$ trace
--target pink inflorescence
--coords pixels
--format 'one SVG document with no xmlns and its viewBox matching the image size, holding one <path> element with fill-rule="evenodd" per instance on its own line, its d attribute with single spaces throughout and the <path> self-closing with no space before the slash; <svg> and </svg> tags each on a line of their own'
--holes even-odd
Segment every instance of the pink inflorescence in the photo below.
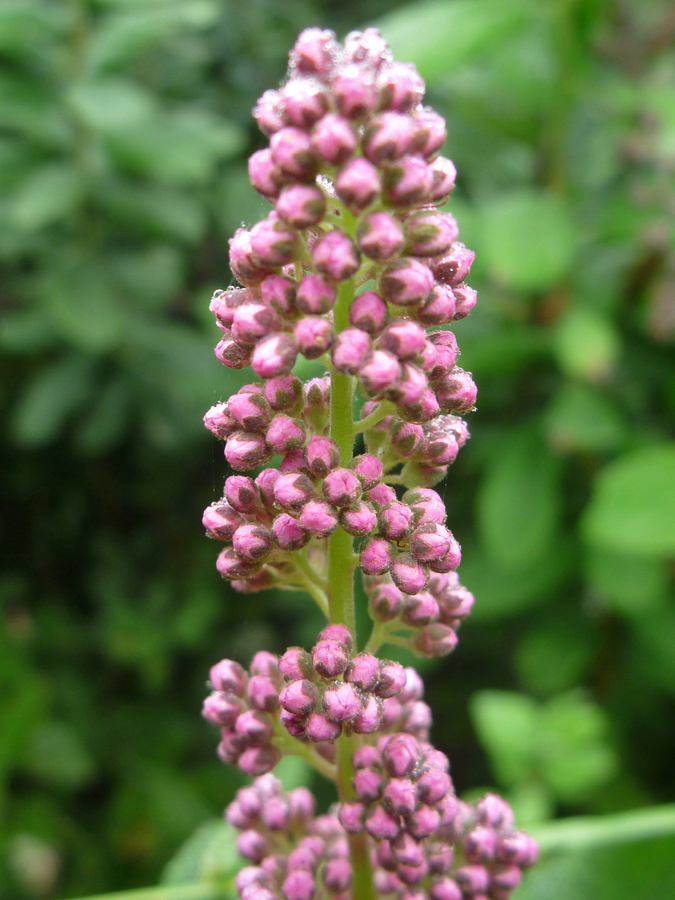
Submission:
<svg viewBox="0 0 675 900">
<path fill-rule="evenodd" d="M 326 815 L 314 817 L 314 797 L 303 787 L 284 794 L 279 781 L 270 774 L 257 778 L 250 787 L 241 788 L 226 812 L 226 818 L 239 832 L 236 848 L 249 863 L 234 879 L 241 900 L 349 900 L 353 876 L 347 835 L 364 834 L 368 843 L 378 895 L 403 900 L 474 900 L 506 900 L 521 880 L 523 870 L 537 862 L 537 844 L 522 832 L 514 830 L 511 809 L 501 798 L 488 794 L 473 807 L 456 800 L 443 755 L 402 735 L 383 740 L 381 749 L 365 748 L 356 755 L 355 790 L 365 799 L 339 805 Z M 431 822 L 441 821 L 435 830 L 430 831 Z"/>
<path fill-rule="evenodd" d="M 460 546 L 446 524 L 445 504 L 435 489 L 470 435 L 462 416 L 473 410 L 477 391 L 471 375 L 457 365 L 459 347 L 447 325 L 468 315 L 477 297 L 466 281 L 475 255 L 461 243 L 455 217 L 441 209 L 455 185 L 453 162 L 439 154 L 446 137 L 444 119 L 423 104 L 425 85 L 413 66 L 394 62 L 389 47 L 375 29 L 351 33 L 341 47 L 332 32 L 313 28 L 302 32 L 291 52 L 286 84 L 262 95 L 253 114 L 270 143 L 249 158 L 250 182 L 273 207 L 263 222 L 238 230 L 230 242 L 230 267 L 239 285 L 214 292 L 210 308 L 222 333 L 215 355 L 229 368 L 251 367 L 258 378 L 206 412 L 204 424 L 221 441 L 231 470 L 221 498 L 203 512 L 206 534 L 223 543 L 216 568 L 241 593 L 275 587 L 306 590 L 330 619 L 310 651 L 293 646 L 279 657 L 261 650 L 248 670 L 227 658 L 213 667 L 202 715 L 221 730 L 219 756 L 256 779 L 237 793 L 225 816 L 239 832 L 237 850 L 250 863 L 235 878 L 241 900 L 350 900 L 361 897 L 370 867 L 377 896 L 399 900 L 506 900 L 537 855 L 536 842 L 514 828 L 510 807 L 490 793 L 472 807 L 456 798 L 447 758 L 429 743 L 431 713 L 418 672 L 375 654 L 387 642 L 403 646 L 423 657 L 440 657 L 455 649 L 459 625 L 470 614 L 475 598 L 459 581 Z M 315 798 L 303 787 L 286 794 L 270 771 L 285 753 L 296 754 L 338 784 L 340 801 L 327 815 L 315 817 Z M 351 582 L 358 559 L 373 627 L 365 648 L 356 647 Z M 320 362 L 329 373 L 303 384 L 293 371 L 299 356 Z M 348 426 L 352 395 L 360 395 L 360 419 Z M 365 452 L 351 455 L 361 434 Z"/>
</svg>

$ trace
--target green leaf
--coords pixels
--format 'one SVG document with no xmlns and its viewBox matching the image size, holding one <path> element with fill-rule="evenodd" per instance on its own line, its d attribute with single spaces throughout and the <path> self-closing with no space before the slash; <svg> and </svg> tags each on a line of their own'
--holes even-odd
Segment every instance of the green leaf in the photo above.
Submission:
<svg viewBox="0 0 675 900">
<path fill-rule="evenodd" d="M 200 239 L 207 225 L 205 209 L 196 197 L 186 191 L 147 184 L 133 184 L 129 182 L 116 182 L 99 186 L 98 201 L 103 211 L 132 234 L 137 234 L 144 238 L 149 236 L 172 239 L 186 244 L 194 244 Z"/>
<path fill-rule="evenodd" d="M 544 414 L 543 421 L 549 443 L 560 453 L 579 452 L 607 452 L 615 449 L 625 442 L 628 435 L 628 427 L 613 401 L 590 386 L 574 383 L 565 383 L 558 391 L 551 400 Z"/>
<path fill-rule="evenodd" d="M 67 20 L 63 9 L 59 8 L 60 4 L 51 5 L 31 0 L 4 0 L 0 5 L 0 51 L 7 53 L 16 53 L 21 56 L 36 53 L 61 32 Z"/>
<path fill-rule="evenodd" d="M 559 510 L 558 482 L 561 462 L 552 455 L 539 435 L 531 429 L 515 429 L 512 433 L 503 435 L 500 452 L 490 459 L 478 492 L 476 510 L 479 528 L 486 550 L 501 566 L 519 568 L 539 557 L 552 542 L 558 526 Z"/>
<path fill-rule="evenodd" d="M 0 78 L 0 127 L 29 138 L 41 146 L 62 149 L 68 147 L 72 138 L 72 129 L 63 112 L 57 98 L 52 91 L 42 84 L 37 85 L 30 82 L 27 78 L 14 77 L 8 74 L 3 74 Z"/>
<path fill-rule="evenodd" d="M 582 532 L 588 542 L 599 547 L 619 553 L 656 559 L 675 556 L 675 441 L 637 450 L 623 456 L 601 470 L 596 479 L 593 494 L 582 520 Z"/>
<path fill-rule="evenodd" d="M 101 352 L 112 348 L 121 340 L 127 322 L 125 310 L 109 279 L 108 273 L 99 261 L 95 261 L 65 267 L 59 274 L 54 273 L 46 279 L 40 298 L 42 310 L 50 319 L 53 326 L 61 336 L 70 342 L 88 350 Z"/>
<path fill-rule="evenodd" d="M 661 607 L 667 602 L 669 583 L 667 561 L 659 559 L 647 559 L 605 550 L 594 546 L 588 546 L 585 559 L 585 576 L 593 591 L 597 593 L 604 605 L 623 615 L 640 619 L 647 613 Z"/>
<path fill-rule="evenodd" d="M 593 635 L 586 619 L 569 615 L 565 616 L 558 612 L 556 616 L 525 635 L 518 644 L 515 655 L 515 661 L 521 681 L 527 690 L 538 694 L 549 695 L 569 689 L 582 682 L 593 661 L 594 649 Z"/>
<path fill-rule="evenodd" d="M 104 79 L 75 83 L 68 94 L 68 100 L 72 109 L 87 128 L 102 135 L 112 134 L 144 124 L 148 118 L 156 114 L 157 106 L 154 96 L 129 79 L 109 77 Z"/>
<path fill-rule="evenodd" d="M 183 845 L 165 868 L 160 882 L 167 885 L 186 884 L 206 880 L 224 880 L 232 878 L 245 863 L 236 850 L 237 831 L 230 825 L 220 819 L 207 822 L 199 828 Z"/>
<path fill-rule="evenodd" d="M 583 801 L 592 790 L 607 782 L 618 770 L 618 760 L 609 740 L 609 719 L 603 708 L 576 692 L 570 692 L 554 698 L 543 707 L 538 725 L 538 748 L 539 766 L 542 778 L 561 800 L 572 803 Z"/>
<path fill-rule="evenodd" d="M 382 17 L 375 23 L 392 47 L 396 59 L 413 62 L 425 79 L 432 80 L 457 68 L 467 62 L 488 52 L 518 30 L 529 15 L 528 4 L 514 0 L 459 0 L 449 3 L 444 0 L 431 0 L 406 5 L 401 9 Z"/>
<path fill-rule="evenodd" d="M 482 208 L 482 225 L 479 252 L 492 277 L 506 287 L 527 292 L 539 292 L 552 288 L 563 280 L 570 270 L 576 251 L 576 233 L 569 210 L 559 198 L 543 191 L 521 190 L 500 196 Z"/>
<path fill-rule="evenodd" d="M 176 34 L 183 34 L 188 30 L 201 30 L 211 26 L 218 20 L 220 13 L 218 4 L 209 0 L 185 0 L 185 2 L 177 2 L 158 5 L 154 8 L 143 7 L 117 11 L 104 18 L 92 37 L 87 48 L 89 67 L 95 71 L 114 68 L 136 59 L 140 54 Z"/>
<path fill-rule="evenodd" d="M 46 444 L 56 436 L 71 413 L 79 407 L 89 395 L 91 389 L 92 367 L 89 361 L 78 355 L 71 355 L 41 369 L 28 384 L 20 396 L 12 416 L 11 427 L 14 438 L 20 445 L 35 446 Z"/>
<path fill-rule="evenodd" d="M 607 381 L 616 367 L 621 349 L 619 335 L 613 323 L 600 313 L 587 307 L 575 307 L 568 312 L 558 324 L 555 333 L 555 349 L 561 369 L 569 376 L 595 383 L 601 383 Z"/>
<path fill-rule="evenodd" d="M 21 231 L 34 231 L 72 216 L 84 193 L 84 186 L 81 174 L 77 169 L 67 164 L 53 163 L 32 171 L 11 199 L 10 215 L 15 227 Z"/>
<path fill-rule="evenodd" d="M 38 726 L 34 732 L 23 760 L 22 768 L 41 780 L 52 786 L 73 789 L 80 789 L 91 780 L 95 773 L 94 762 L 83 746 L 75 730 L 64 723 L 54 720 L 48 720 Z"/>
<path fill-rule="evenodd" d="M 472 719 L 480 740 L 487 752 L 497 779 L 506 786 L 514 785 L 529 778 L 533 771 L 536 751 L 539 710 L 535 701 L 523 694 L 503 691 L 480 691 L 473 695 L 470 708 Z"/>
<path fill-rule="evenodd" d="M 76 433 L 78 445 L 86 453 L 97 453 L 114 443 L 121 435 L 126 424 L 130 401 L 130 385 L 122 378 L 113 378 L 104 388 L 96 392 L 95 396 L 87 415 L 82 422 Z"/>
</svg>

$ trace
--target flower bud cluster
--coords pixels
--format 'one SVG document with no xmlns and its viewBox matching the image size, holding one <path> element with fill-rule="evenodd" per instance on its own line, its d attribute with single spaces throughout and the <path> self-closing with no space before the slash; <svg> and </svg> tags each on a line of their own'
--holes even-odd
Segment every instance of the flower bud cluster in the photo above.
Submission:
<svg viewBox="0 0 675 900">
<path fill-rule="evenodd" d="M 469 615 L 474 604 L 474 595 L 461 585 L 456 572 L 433 574 L 425 590 L 414 594 L 405 594 L 386 576 L 368 579 L 367 590 L 372 620 L 387 624 L 390 633 L 406 631 L 410 637 L 411 648 L 421 656 L 436 657 L 447 655 L 456 647 L 458 638 L 456 632 L 462 621 Z"/>
<path fill-rule="evenodd" d="M 366 450 L 380 458 L 386 471 L 402 463 L 400 478 L 404 484 L 426 487 L 431 487 L 444 479 L 452 463 L 470 435 L 465 422 L 457 416 L 440 414 L 424 424 L 407 422 L 395 415 L 385 416 L 365 432 Z M 377 404 L 370 402 L 364 406 L 363 415 L 368 415 L 377 408 Z"/>
<path fill-rule="evenodd" d="M 339 804 L 339 819 L 346 831 L 351 834 L 367 832 L 377 845 L 377 860 L 382 867 L 393 872 L 405 885 L 419 885 L 430 873 L 426 841 L 438 833 L 439 829 L 452 825 L 458 810 L 458 803 L 450 776 L 447 757 L 427 743 L 407 734 L 396 734 L 380 738 L 376 746 L 369 745 L 356 751 L 353 757 L 355 771 L 353 782 L 356 799 Z"/>
<path fill-rule="evenodd" d="M 209 679 L 213 691 L 204 701 L 202 713 L 205 719 L 221 729 L 221 739 L 217 752 L 224 763 L 236 765 L 247 774 L 255 776 L 269 772 L 280 760 L 281 754 L 273 742 L 275 717 L 279 707 L 279 693 L 282 683 L 277 656 L 261 650 L 253 658 L 248 674 L 239 663 L 226 659 L 211 667 Z"/>
<path fill-rule="evenodd" d="M 290 648 L 281 657 L 279 666 L 286 683 L 279 696 L 281 722 L 292 736 L 318 742 L 334 741 L 343 733 L 371 734 L 381 729 L 385 720 L 384 702 L 399 695 L 405 689 L 408 678 L 406 671 L 400 663 L 380 659 L 364 652 L 353 655 L 353 639 L 348 629 L 341 625 L 329 625 L 319 635 L 318 640 L 311 653 L 297 647 Z"/>
<path fill-rule="evenodd" d="M 227 821 L 240 831 L 237 842 L 239 853 L 253 864 L 240 869 L 235 881 L 240 900 L 348 900 L 353 875 L 347 838 L 336 816 L 332 813 L 312 818 L 315 802 L 310 792 L 301 787 L 284 795 L 280 782 L 270 774 L 256 779 L 251 786 L 239 790 L 226 812 Z"/>
</svg>

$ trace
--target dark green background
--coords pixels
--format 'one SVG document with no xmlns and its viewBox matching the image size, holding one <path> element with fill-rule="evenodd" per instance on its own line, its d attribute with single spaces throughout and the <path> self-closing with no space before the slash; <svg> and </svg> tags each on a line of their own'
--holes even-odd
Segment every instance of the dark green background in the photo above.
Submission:
<svg viewBox="0 0 675 900">
<path fill-rule="evenodd" d="M 472 438 L 443 484 L 451 527 L 463 545 L 462 579 L 478 598 L 453 657 L 423 666 L 436 721 L 433 740 L 450 755 L 459 792 L 495 786 L 511 799 L 524 825 L 557 815 L 605 813 L 673 800 L 675 727 L 675 434 L 675 90 L 675 25 L 670 2 L 451 0 L 425 3 L 198 0 L 8 0 L 0 4 L 0 392 L 3 519 L 0 654 L 0 897 L 4 900 L 63 897 L 154 883 L 166 863 L 199 824 L 218 815 L 244 777 L 215 760 L 216 735 L 198 716 L 209 665 L 228 654 L 247 662 L 254 651 L 311 642 L 319 624 L 307 600 L 265 593 L 241 599 L 231 594 L 214 569 L 216 547 L 202 536 L 200 511 L 220 494 L 225 468 L 221 448 L 201 426 L 203 412 L 248 379 L 221 367 L 211 351 L 219 336 L 207 308 L 212 289 L 230 284 L 226 240 L 242 222 L 252 225 L 267 209 L 247 184 L 245 157 L 264 143 L 249 114 L 257 96 L 283 78 L 287 53 L 300 29 L 317 24 L 344 33 L 377 22 L 402 61 L 413 60 L 429 83 L 428 101 L 449 119 L 446 151 L 460 172 L 449 206 L 477 257 L 470 281 L 479 291 L 479 307 L 456 327 L 463 362 L 479 384 L 478 411 L 469 419 Z M 567 857 L 539 869 L 527 898 L 671 897 L 664 871 L 673 844 L 651 842 L 622 853 Z M 289 784 L 306 774 L 287 766 Z"/>
</svg>

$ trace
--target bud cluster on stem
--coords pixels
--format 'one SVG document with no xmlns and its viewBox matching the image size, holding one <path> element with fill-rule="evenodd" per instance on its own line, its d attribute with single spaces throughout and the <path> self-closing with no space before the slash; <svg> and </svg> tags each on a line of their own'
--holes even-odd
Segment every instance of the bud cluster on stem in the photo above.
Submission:
<svg viewBox="0 0 675 900">
<path fill-rule="evenodd" d="M 477 294 L 466 282 L 475 255 L 460 242 L 456 220 L 444 207 L 457 178 L 453 163 L 439 153 L 447 135 L 443 119 L 423 103 L 425 85 L 413 66 L 395 62 L 383 37 L 373 29 L 351 33 L 341 46 L 331 31 L 304 30 L 290 53 L 288 79 L 280 89 L 265 91 L 253 113 L 269 144 L 249 159 L 250 183 L 273 206 L 267 217 L 250 228 L 240 227 L 230 241 L 230 267 L 239 285 L 214 292 L 210 307 L 222 334 L 215 356 L 228 368 L 251 367 L 258 378 L 206 412 L 205 425 L 221 441 L 232 473 L 225 481 L 223 496 L 204 511 L 206 535 L 223 543 L 216 568 L 238 591 L 253 592 L 273 587 L 309 592 L 329 620 L 310 651 L 293 646 L 279 657 L 259 650 L 247 670 L 227 659 L 212 667 L 203 716 L 221 730 L 220 757 L 257 779 L 228 806 L 227 820 L 239 830 L 238 850 L 250 863 L 235 879 L 241 900 L 373 900 L 377 895 L 407 900 L 505 900 L 537 857 L 536 844 L 515 828 L 508 804 L 491 794 L 471 807 L 457 799 L 446 756 L 429 743 L 431 716 L 418 672 L 377 655 L 383 644 L 401 645 L 424 657 L 444 656 L 457 645 L 457 629 L 470 612 L 475 598 L 459 581 L 460 546 L 448 527 L 443 499 L 432 487 L 442 480 L 470 434 L 461 416 L 473 411 L 477 391 L 471 375 L 457 365 L 459 347 L 450 326 L 472 311 Z M 285 754 L 298 754 L 337 785 L 337 804 L 325 815 L 315 816 L 315 800 L 303 787 L 285 795 L 270 771 Z M 373 629 L 365 641 L 355 632 L 354 575 L 360 567 Z M 292 372 L 299 356 L 322 363 L 327 373 L 304 384 Z M 366 452 L 354 455 L 356 438 L 363 440 Z"/>
</svg>

